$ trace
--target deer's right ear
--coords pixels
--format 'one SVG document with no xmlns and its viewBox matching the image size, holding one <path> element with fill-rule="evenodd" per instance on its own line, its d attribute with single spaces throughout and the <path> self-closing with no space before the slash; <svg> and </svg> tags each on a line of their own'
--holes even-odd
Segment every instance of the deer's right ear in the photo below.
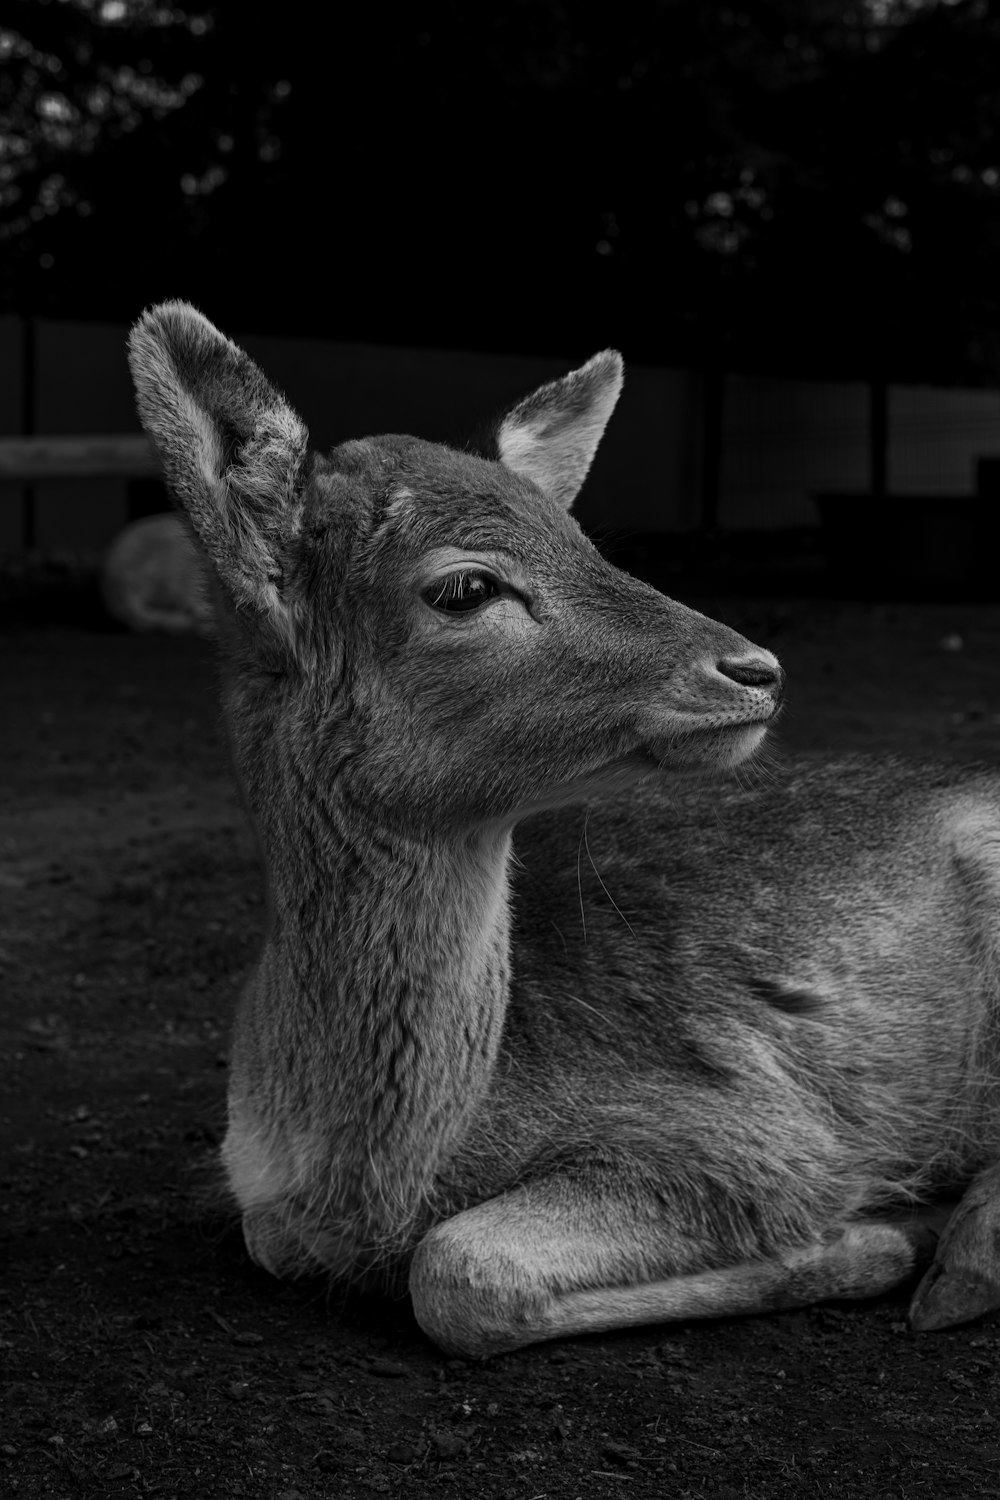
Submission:
<svg viewBox="0 0 1000 1500">
<path fill-rule="evenodd" d="M 588 472 L 623 384 L 623 360 L 617 351 L 605 350 L 571 373 L 538 389 L 504 416 L 496 433 L 500 459 L 507 467 L 531 481 L 568 509 L 572 504 Z"/>
<path fill-rule="evenodd" d="M 292 635 L 291 604 L 285 587 L 292 545 L 301 525 L 303 485 L 308 438 L 305 426 L 280 393 L 266 379 L 250 358 L 190 304 L 173 300 L 148 309 L 131 330 L 129 358 L 141 422 L 156 446 L 169 488 L 184 511 L 226 594 L 241 615 L 248 612 L 287 641 Z"/>
</svg>

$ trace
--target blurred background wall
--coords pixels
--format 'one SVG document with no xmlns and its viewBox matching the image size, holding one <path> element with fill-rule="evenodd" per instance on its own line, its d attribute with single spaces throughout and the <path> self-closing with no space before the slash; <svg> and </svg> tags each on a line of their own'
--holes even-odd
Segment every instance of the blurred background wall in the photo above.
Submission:
<svg viewBox="0 0 1000 1500">
<path fill-rule="evenodd" d="M 261 335 L 229 329 L 298 407 L 318 448 L 377 431 L 411 432 L 429 439 L 461 443 L 521 396 L 570 367 L 574 360 Z M 871 478 L 871 391 L 866 383 L 729 374 L 723 382 L 714 527 L 725 531 L 764 531 L 817 526 L 816 492 L 866 492 Z M 690 533 L 705 521 L 706 384 L 702 372 L 629 363 L 623 396 L 579 503 L 579 519 L 595 533 Z M 32 392 L 25 401 L 24 320 L 0 318 L 0 437 L 21 433 L 27 407 L 37 436 L 139 432 L 124 354 L 127 326 L 40 319 L 33 324 Z M 972 495 L 979 458 L 1000 450 L 1000 394 L 990 389 L 892 385 L 887 390 L 886 484 L 896 495 Z M 168 505 L 160 486 L 146 478 L 36 479 L 29 497 L 24 483 L 0 483 L 0 554 L 25 550 L 25 510 L 32 506 L 34 548 L 97 555 L 127 520 Z"/>
</svg>

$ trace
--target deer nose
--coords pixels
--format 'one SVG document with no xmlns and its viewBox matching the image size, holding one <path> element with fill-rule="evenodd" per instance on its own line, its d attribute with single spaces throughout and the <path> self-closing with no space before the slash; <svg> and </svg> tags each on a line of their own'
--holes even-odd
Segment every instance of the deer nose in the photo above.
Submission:
<svg viewBox="0 0 1000 1500">
<path fill-rule="evenodd" d="M 719 673 L 741 685 L 768 689 L 776 702 L 780 701 L 784 686 L 784 672 L 776 658 L 765 652 L 756 652 L 748 655 L 724 657 L 717 661 L 716 668 Z"/>
</svg>

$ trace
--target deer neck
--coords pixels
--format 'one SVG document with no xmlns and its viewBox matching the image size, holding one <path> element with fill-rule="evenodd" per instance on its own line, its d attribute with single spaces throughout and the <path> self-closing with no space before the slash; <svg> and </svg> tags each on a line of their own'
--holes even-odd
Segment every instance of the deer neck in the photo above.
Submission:
<svg viewBox="0 0 1000 1500">
<path fill-rule="evenodd" d="M 323 1195 L 328 1217 L 350 1225 L 357 1244 L 386 1245 L 408 1238 L 434 1193 L 434 1182 L 457 1146 L 491 1080 L 507 1003 L 509 932 L 508 893 L 509 832 L 415 839 L 383 826 L 345 796 L 321 800 L 302 787 L 296 799 L 283 795 L 268 811 L 267 798 L 251 797 L 269 880 L 270 928 L 237 1042 L 250 1042 L 233 1084 L 244 1089 L 259 1117 L 259 1100 L 278 1088 L 265 1112 L 282 1138 L 273 1142 L 281 1176 L 301 1196 Z M 282 1071 L 273 1059 L 290 1059 Z"/>
</svg>

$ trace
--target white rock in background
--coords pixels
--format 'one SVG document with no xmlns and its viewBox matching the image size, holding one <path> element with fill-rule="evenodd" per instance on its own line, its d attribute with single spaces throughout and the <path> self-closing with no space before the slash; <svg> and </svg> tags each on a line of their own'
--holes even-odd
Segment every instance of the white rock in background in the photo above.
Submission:
<svg viewBox="0 0 1000 1500">
<path fill-rule="evenodd" d="M 110 614 L 136 633 L 213 634 L 213 610 L 197 552 L 179 518 L 172 513 L 144 517 L 127 525 L 112 541 L 102 562 L 100 583 L 104 602 Z"/>
</svg>

